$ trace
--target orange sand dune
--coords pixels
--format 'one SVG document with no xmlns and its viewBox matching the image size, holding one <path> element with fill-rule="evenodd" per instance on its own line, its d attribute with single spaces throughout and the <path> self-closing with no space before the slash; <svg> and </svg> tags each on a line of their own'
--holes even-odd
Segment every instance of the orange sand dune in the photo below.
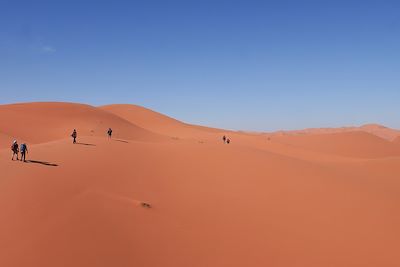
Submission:
<svg viewBox="0 0 400 267">
<path fill-rule="evenodd" d="M 204 138 L 210 137 L 215 138 L 215 133 L 220 134 L 222 130 L 207 127 L 191 125 L 182 122 L 146 108 L 134 105 L 126 105 L 120 104 L 118 105 L 110 105 L 99 107 L 102 109 L 112 113 L 145 129 L 158 133 L 172 137 L 187 138 L 191 138 L 195 137 L 199 138 L 203 137 Z"/>
<path fill-rule="evenodd" d="M 279 136 L 273 137 L 273 140 L 289 145 L 318 152 L 343 156 L 359 158 L 374 158 L 387 157 L 400 156 L 400 146 L 394 145 L 393 143 L 370 134 L 363 132 L 343 132 L 345 133 L 325 134 L 313 134 L 289 136 Z"/>
<path fill-rule="evenodd" d="M 13 140 L 11 136 L 5 134 L 0 132 L 0 149 L 3 148 L 10 147 Z"/>
<path fill-rule="evenodd" d="M 0 123 L 3 127 L 2 131 L 8 135 L 32 143 L 37 143 L 60 139 L 69 137 L 75 127 L 78 131 L 78 136 L 105 136 L 109 127 L 115 128 L 114 135 L 119 138 L 144 138 L 149 139 L 158 138 L 157 134 L 152 134 L 145 130 L 115 115 L 88 105 L 65 103 L 23 103 L 25 104 L 0 105 Z"/>
<path fill-rule="evenodd" d="M 380 137 L 391 141 L 400 136 L 400 131 L 398 130 L 392 129 L 381 125 L 375 124 L 369 124 L 359 127 L 359 128 L 364 131 L 375 135 Z"/>
<path fill-rule="evenodd" d="M 353 127 L 331 128 L 313 128 L 301 130 L 291 131 L 279 131 L 272 134 L 285 135 L 293 135 L 314 134 L 328 134 L 348 132 L 358 132 L 360 131 L 372 134 L 381 138 L 391 141 L 400 136 L 400 131 L 393 129 L 377 124 L 368 124 L 358 127 Z"/>
<path fill-rule="evenodd" d="M 399 143 L 400 145 L 400 136 L 396 138 L 396 140 L 395 138 L 393 142 L 395 143 Z"/>
<path fill-rule="evenodd" d="M 398 209 L 400 202 L 400 146 L 364 132 L 355 132 L 320 135 L 272 136 L 229 133 L 233 141 L 229 146 L 221 143 L 220 132 L 180 123 L 149 112 L 135 115 L 131 107 L 119 107 L 119 112 L 128 114 L 122 118 L 101 108 L 71 104 L 26 104 L 27 111 L 33 106 L 30 117 L 41 123 L 40 131 L 22 131 L 20 125 L 7 127 L 4 132 L 23 136 L 27 140 L 37 140 L 36 144 L 29 144 L 28 163 L 11 161 L 8 146 L 0 150 L 0 266 L 20 267 L 25 266 L 39 267 L 67 266 L 80 267 L 139 266 L 143 267 L 230 266 L 318 267 L 323 266 L 353 267 L 400 266 L 398 251 L 400 216 Z M 80 136 L 81 144 L 73 145 L 63 133 L 69 129 L 71 122 L 82 127 L 86 134 Z M 18 116 L 26 110 L 22 103 L 16 112 L 14 106 L 0 106 L 0 120 L 5 122 L 4 114 Z M 113 126 L 114 131 L 127 138 L 108 140 L 102 133 L 104 122 Z M 164 138 L 157 134 L 179 134 L 181 127 L 186 129 L 181 139 Z M 51 114 L 51 124 L 42 117 L 47 113 Z M 141 203 L 150 203 L 150 208 L 144 207 Z M 79 116 L 70 110 L 79 110 Z M 45 109 L 46 113 L 36 112 Z"/>
</svg>

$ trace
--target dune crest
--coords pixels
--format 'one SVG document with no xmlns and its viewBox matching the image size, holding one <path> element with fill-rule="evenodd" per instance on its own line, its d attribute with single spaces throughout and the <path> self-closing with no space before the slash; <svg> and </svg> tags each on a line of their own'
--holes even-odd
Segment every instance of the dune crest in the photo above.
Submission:
<svg viewBox="0 0 400 267">
<path fill-rule="evenodd" d="M 224 132 L 224 130 L 207 127 L 188 124 L 169 117 L 160 113 L 154 111 L 137 105 L 121 104 L 115 104 L 100 107 L 100 109 L 107 111 L 150 131 L 173 137 L 179 137 L 186 138 L 195 137 L 199 138 L 212 136 L 214 139 L 214 134 Z"/>
</svg>

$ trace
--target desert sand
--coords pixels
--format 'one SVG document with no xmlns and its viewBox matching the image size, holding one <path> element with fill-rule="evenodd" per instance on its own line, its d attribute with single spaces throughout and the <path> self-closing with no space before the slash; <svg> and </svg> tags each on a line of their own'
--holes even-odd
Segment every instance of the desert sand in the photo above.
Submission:
<svg viewBox="0 0 400 267">
<path fill-rule="evenodd" d="M 128 105 L 112 105 L 101 107 L 69 103 L 26 103 L 0 106 L 0 267 L 53 267 L 57 266 L 90 267 L 124 267 L 197 266 L 205 267 L 238 266 L 309 267 L 400 266 L 399 248 L 400 244 L 400 140 L 395 130 L 373 126 L 340 130 L 303 131 L 299 134 L 277 133 L 244 133 L 191 125 L 138 106 Z M 11 161 L 10 145 L 13 139 L 27 143 L 29 147 L 28 163 Z M 78 144 L 73 145 L 70 135 L 75 127 L 78 132 Z M 226 133 L 233 142 L 226 146 L 220 137 Z M 106 137 L 108 126 L 114 130 L 112 140 Z"/>
<path fill-rule="evenodd" d="M 280 135 L 293 135 L 314 134 L 322 134 L 350 132 L 354 132 L 357 131 L 369 133 L 387 140 L 392 141 L 400 136 L 400 131 L 393 129 L 377 124 L 368 124 L 358 127 L 351 127 L 329 128 L 313 128 L 301 130 L 289 131 L 280 131 L 273 133 Z"/>
</svg>

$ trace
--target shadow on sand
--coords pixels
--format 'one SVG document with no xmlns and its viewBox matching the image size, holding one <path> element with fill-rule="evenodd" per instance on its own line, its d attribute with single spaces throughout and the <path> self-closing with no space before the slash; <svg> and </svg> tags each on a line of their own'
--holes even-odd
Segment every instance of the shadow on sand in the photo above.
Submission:
<svg viewBox="0 0 400 267">
<path fill-rule="evenodd" d="M 95 144 L 87 143 L 82 143 L 78 142 L 75 144 L 79 145 L 92 146 L 97 146 Z"/>
<path fill-rule="evenodd" d="M 114 139 L 114 141 L 126 143 L 130 143 L 127 141 L 118 139 Z"/>
<path fill-rule="evenodd" d="M 42 165 L 51 166 L 55 167 L 59 165 L 58 164 L 50 163 L 45 161 L 29 160 L 24 161 L 27 163 L 41 164 Z"/>
</svg>

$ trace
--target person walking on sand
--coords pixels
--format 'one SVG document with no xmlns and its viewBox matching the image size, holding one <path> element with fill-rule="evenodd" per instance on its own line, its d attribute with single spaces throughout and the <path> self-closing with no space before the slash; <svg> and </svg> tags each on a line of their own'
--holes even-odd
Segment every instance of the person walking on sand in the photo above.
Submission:
<svg viewBox="0 0 400 267">
<path fill-rule="evenodd" d="M 107 132 L 109 139 L 111 139 L 112 135 L 112 130 L 110 127 Z"/>
<path fill-rule="evenodd" d="M 224 135 L 222 139 L 223 139 L 224 145 L 226 143 L 226 139 L 227 139 L 225 135 Z"/>
<path fill-rule="evenodd" d="M 28 149 L 26 144 L 24 142 L 23 145 L 22 143 L 20 147 L 21 157 L 21 161 L 24 161 L 25 163 L 26 159 L 25 161 L 26 157 L 26 153 L 28 153 Z"/>
<path fill-rule="evenodd" d="M 76 129 L 74 129 L 72 135 L 71 133 L 71 137 L 73 138 L 73 144 L 76 144 L 77 133 Z"/>
<path fill-rule="evenodd" d="M 226 144 L 230 144 L 230 139 L 228 137 L 226 142 L 228 143 Z"/>
<path fill-rule="evenodd" d="M 19 146 L 16 140 L 14 140 L 12 146 L 11 144 L 12 156 L 12 160 L 14 160 L 14 156 L 16 155 L 16 159 L 19 160 L 18 156 L 19 150 Z"/>
</svg>

